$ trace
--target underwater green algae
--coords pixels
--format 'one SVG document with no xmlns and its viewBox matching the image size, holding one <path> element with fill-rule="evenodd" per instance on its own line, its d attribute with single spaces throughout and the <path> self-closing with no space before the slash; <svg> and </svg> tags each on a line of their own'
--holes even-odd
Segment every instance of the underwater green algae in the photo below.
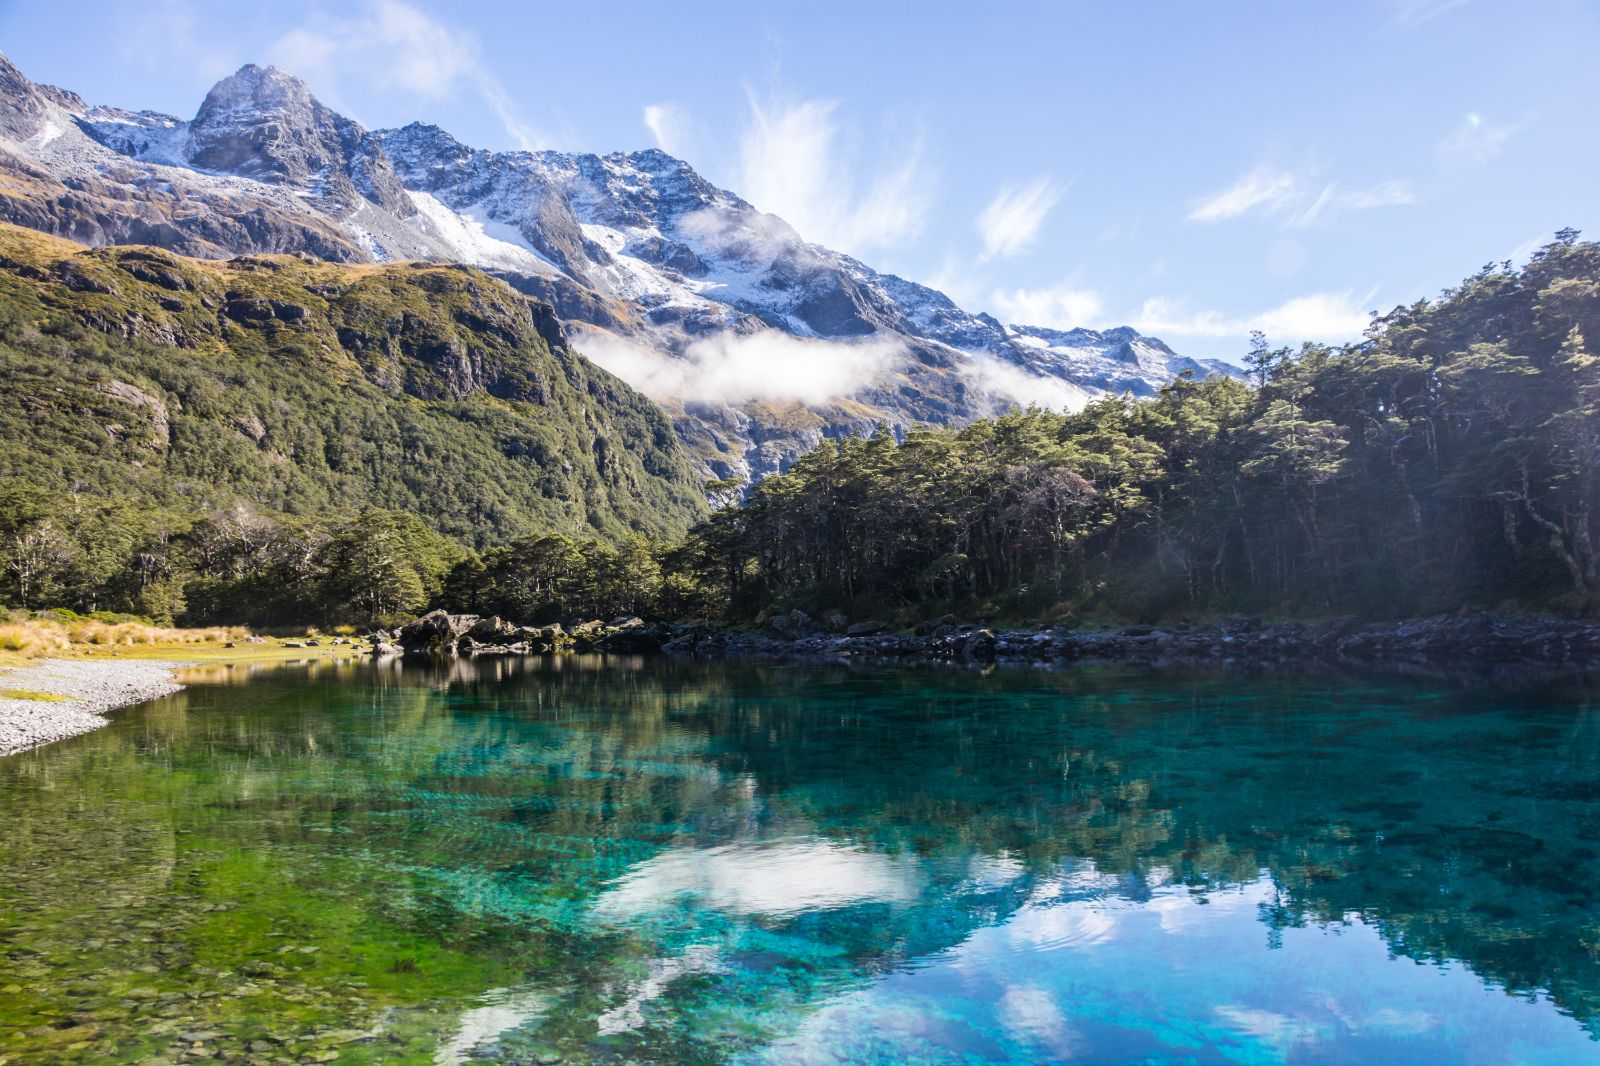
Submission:
<svg viewBox="0 0 1600 1066">
<path fill-rule="evenodd" d="M 345 665 L 214 673 L 179 695 L 119 715 L 108 729 L 0 762 L 0 1058 L 8 1062 L 608 1062 L 1459 1061 L 1600 1062 L 1600 834 L 1600 723 L 1582 686 L 1076 672 L 852 669 L 567 660 L 504 661 L 440 673 Z"/>
</svg>

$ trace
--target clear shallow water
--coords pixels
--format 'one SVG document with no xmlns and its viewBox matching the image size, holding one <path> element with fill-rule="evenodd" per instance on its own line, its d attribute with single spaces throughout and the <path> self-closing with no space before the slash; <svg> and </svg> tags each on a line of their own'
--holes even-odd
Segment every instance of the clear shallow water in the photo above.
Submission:
<svg viewBox="0 0 1600 1066">
<path fill-rule="evenodd" d="M 499 1062 L 1600 1062 L 1600 719 L 1584 689 L 1152 675 L 764 667 L 566 660 L 487 663 L 477 677 L 355 667 L 212 672 L 181 694 L 120 715 L 107 730 L 0 762 L 0 1060 L 13 1063 L 190 1061 Z"/>
</svg>

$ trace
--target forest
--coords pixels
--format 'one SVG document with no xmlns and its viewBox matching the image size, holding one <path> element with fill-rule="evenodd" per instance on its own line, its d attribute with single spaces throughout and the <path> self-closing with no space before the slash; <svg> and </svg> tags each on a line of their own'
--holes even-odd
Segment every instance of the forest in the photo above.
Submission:
<svg viewBox="0 0 1600 1066">
<path fill-rule="evenodd" d="M 718 512 L 695 529 L 679 556 L 709 601 L 744 617 L 774 602 L 1020 618 L 1099 614 L 1147 621 L 1228 612 L 1310 617 L 1344 614 L 1390 619 L 1479 606 L 1592 614 L 1600 587 L 1594 516 L 1600 495 L 1600 362 L 1585 339 L 1600 331 L 1600 247 L 1565 230 L 1521 269 L 1493 263 L 1445 294 L 1374 319 L 1364 342 L 1345 348 L 1271 349 L 1259 334 L 1244 359 L 1250 379 L 1178 380 L 1149 403 L 1112 396 L 1071 415 L 1028 410 L 954 431 L 831 442 L 757 488 L 746 507 Z"/>
<path fill-rule="evenodd" d="M 530 511 L 498 528 L 414 505 L 393 493 L 347 508 L 285 508 L 246 492 L 196 505 L 175 485 L 140 495 L 112 492 L 108 476 L 66 495 L 28 478 L 8 477 L 0 493 L 0 601 L 26 609 L 119 610 L 180 623 L 375 624 L 441 606 L 535 623 L 616 614 L 742 622 L 791 607 L 907 621 L 942 615 L 1019 621 L 1095 618 L 1151 621 L 1242 613 L 1279 617 L 1409 617 L 1473 607 L 1592 615 L 1600 605 L 1600 360 L 1587 338 L 1600 338 L 1600 246 L 1565 230 L 1521 267 L 1495 262 L 1441 295 L 1376 317 L 1360 343 L 1278 349 L 1258 335 L 1242 358 L 1248 378 L 1178 379 L 1151 401 L 1107 396 L 1072 414 L 1029 409 L 962 427 L 826 441 L 786 472 L 761 481 L 741 504 L 706 515 L 682 533 L 681 476 L 657 495 L 675 508 L 668 520 L 542 521 Z M 10 326 L 0 349 L 13 364 L 43 341 Z M 630 516 L 656 491 L 634 487 Z M 53 449 L 89 451 L 91 444 L 61 439 Z"/>
</svg>

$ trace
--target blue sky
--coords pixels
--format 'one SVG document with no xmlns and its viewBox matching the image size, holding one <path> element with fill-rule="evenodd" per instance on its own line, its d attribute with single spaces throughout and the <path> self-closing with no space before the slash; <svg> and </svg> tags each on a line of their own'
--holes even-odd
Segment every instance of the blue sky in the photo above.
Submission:
<svg viewBox="0 0 1600 1066">
<path fill-rule="evenodd" d="M 832 3 L 664 4 L 431 3 L 426 0 L 355 0 L 349 3 L 72 3 L 0 0 L 0 46 L 29 76 L 73 88 L 92 101 L 191 116 L 210 84 L 246 61 L 274 62 L 303 76 L 321 98 L 373 128 L 426 118 L 475 146 L 604 151 L 661 145 L 806 235 L 884 270 L 941 287 L 968 308 L 1035 325 L 1136 325 L 1190 354 L 1238 358 L 1253 327 L 1280 343 L 1355 336 L 1371 311 L 1435 294 L 1489 261 L 1523 256 L 1562 225 L 1599 232 L 1600 5 L 1576 0 L 1343 0 L 1323 3 L 1015 4 Z"/>
</svg>

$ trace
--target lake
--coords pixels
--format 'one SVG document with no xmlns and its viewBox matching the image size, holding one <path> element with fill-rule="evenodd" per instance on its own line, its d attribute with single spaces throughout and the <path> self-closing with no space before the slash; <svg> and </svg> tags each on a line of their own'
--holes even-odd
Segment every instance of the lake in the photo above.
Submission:
<svg viewBox="0 0 1600 1066">
<path fill-rule="evenodd" d="M 575 657 L 460 663 L 452 672 L 359 665 L 196 670 L 186 692 L 118 714 L 105 730 L 0 761 L 0 1062 L 410 1062 L 931 1063 L 1600 1062 L 1600 713 L 1581 684 L 1183 673 L 740 665 Z"/>
</svg>

